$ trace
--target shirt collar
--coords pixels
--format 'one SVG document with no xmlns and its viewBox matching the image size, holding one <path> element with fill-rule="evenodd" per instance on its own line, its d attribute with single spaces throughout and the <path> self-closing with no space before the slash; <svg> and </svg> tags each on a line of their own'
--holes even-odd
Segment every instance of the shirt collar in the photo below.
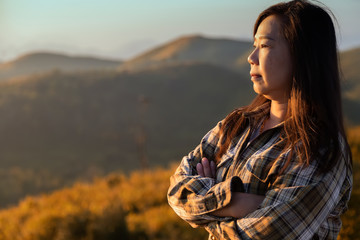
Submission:
<svg viewBox="0 0 360 240">
<path fill-rule="evenodd" d="M 249 119 L 250 121 L 250 123 L 256 124 L 263 121 L 264 119 L 268 117 L 270 113 L 271 101 L 267 101 L 261 105 L 250 111 L 244 111 L 243 113 L 244 117 Z M 285 121 L 282 121 L 282 122 L 273 127 L 273 129 L 276 128 L 281 127 L 283 126 Z"/>
</svg>

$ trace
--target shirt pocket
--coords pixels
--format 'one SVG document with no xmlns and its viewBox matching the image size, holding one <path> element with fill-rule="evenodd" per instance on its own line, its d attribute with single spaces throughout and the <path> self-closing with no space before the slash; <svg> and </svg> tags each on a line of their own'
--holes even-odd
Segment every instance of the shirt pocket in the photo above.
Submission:
<svg viewBox="0 0 360 240">
<path fill-rule="evenodd" d="M 275 161 L 275 158 L 267 156 L 259 155 L 254 155 L 248 159 L 243 168 L 241 172 L 241 178 L 244 184 L 245 191 L 251 193 L 264 195 L 268 189 L 271 184 L 271 170 L 273 170 L 273 165 Z"/>
</svg>

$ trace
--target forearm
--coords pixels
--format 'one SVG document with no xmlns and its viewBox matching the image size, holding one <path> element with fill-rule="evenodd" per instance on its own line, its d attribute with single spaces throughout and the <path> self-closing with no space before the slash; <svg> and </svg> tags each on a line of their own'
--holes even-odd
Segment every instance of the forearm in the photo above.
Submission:
<svg viewBox="0 0 360 240">
<path fill-rule="evenodd" d="M 310 239 L 317 234 L 322 226 L 328 230 L 329 238 L 335 239 L 339 230 L 340 216 L 341 212 L 345 207 L 351 185 L 351 181 L 346 178 L 347 172 L 343 162 L 341 162 L 327 173 L 321 174 L 316 174 L 315 168 L 308 167 L 304 168 L 300 165 L 290 166 L 288 171 L 284 174 L 276 178 L 270 189 L 266 193 L 265 198 L 261 203 L 259 208 L 242 218 L 215 222 L 210 222 L 205 228 L 218 239 L 282 239 L 286 240 L 297 239 Z M 232 199 L 229 206 L 232 207 Z M 341 187 L 342 183 L 345 188 Z"/>
<path fill-rule="evenodd" d="M 211 215 L 219 217 L 228 217 L 241 218 L 252 212 L 256 210 L 263 200 L 264 200 L 265 196 L 253 194 L 238 192 L 233 192 L 229 195 L 231 195 L 231 199 L 230 203 L 221 208 L 214 211 L 210 212 Z M 205 177 L 215 178 L 216 172 L 216 167 L 214 162 L 209 162 L 207 158 L 203 158 L 200 164 L 199 162 L 196 167 L 199 174 Z M 240 186 L 236 186 L 237 190 L 242 189 L 242 184 L 240 179 Z"/>
<path fill-rule="evenodd" d="M 265 196 L 253 194 L 237 192 L 233 192 L 235 193 L 232 193 L 232 198 L 230 204 L 220 209 L 211 212 L 212 215 L 219 217 L 227 217 L 242 218 L 258 209 L 258 207 L 262 202 L 264 200 Z"/>
</svg>

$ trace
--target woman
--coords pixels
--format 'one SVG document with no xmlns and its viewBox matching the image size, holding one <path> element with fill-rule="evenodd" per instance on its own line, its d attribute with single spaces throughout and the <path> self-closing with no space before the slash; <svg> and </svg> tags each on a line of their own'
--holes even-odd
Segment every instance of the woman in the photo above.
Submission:
<svg viewBox="0 0 360 240">
<path fill-rule="evenodd" d="M 341 226 L 340 215 L 346 210 L 352 187 L 352 164 L 351 155 L 343 127 L 336 38 L 332 19 L 324 9 L 305 0 L 296 0 L 272 6 L 261 13 L 254 26 L 254 49 L 248 58 L 251 68 L 250 74 L 254 90 L 258 95 L 250 105 L 233 111 L 204 137 L 198 147 L 183 159 L 171 180 L 168 196 L 169 203 L 176 213 L 194 227 L 203 227 L 210 233 L 211 239 L 337 239 Z"/>
</svg>

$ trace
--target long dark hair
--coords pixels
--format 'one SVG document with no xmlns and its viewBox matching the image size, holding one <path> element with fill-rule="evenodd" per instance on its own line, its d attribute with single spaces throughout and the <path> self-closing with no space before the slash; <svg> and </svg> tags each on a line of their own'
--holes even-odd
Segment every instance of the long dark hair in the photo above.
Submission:
<svg viewBox="0 0 360 240">
<path fill-rule="evenodd" d="M 333 21 L 329 14 L 331 12 L 309 2 L 305 0 L 294 0 L 289 2 L 276 4 L 263 11 L 255 22 L 253 35 L 255 35 L 259 26 L 264 19 L 271 15 L 277 16 L 282 26 L 282 34 L 289 44 L 293 66 L 293 78 L 287 112 L 285 119 L 284 128 L 286 142 L 284 150 L 291 149 L 289 156 L 280 173 L 285 170 L 294 154 L 300 156 L 301 161 L 308 165 L 315 159 L 320 159 L 320 172 L 326 172 L 334 166 L 342 153 L 352 163 L 350 150 L 344 129 L 341 103 L 340 80 L 336 36 Z M 234 111 L 226 117 L 221 131 L 225 139 L 215 157 L 218 161 L 230 145 L 231 139 L 242 131 L 246 122 L 241 113 L 245 111 L 249 111 L 268 101 L 264 96 L 258 95 L 249 106 Z M 318 151 L 325 148 L 325 152 Z M 339 143 L 341 138 L 344 144 Z"/>
</svg>

